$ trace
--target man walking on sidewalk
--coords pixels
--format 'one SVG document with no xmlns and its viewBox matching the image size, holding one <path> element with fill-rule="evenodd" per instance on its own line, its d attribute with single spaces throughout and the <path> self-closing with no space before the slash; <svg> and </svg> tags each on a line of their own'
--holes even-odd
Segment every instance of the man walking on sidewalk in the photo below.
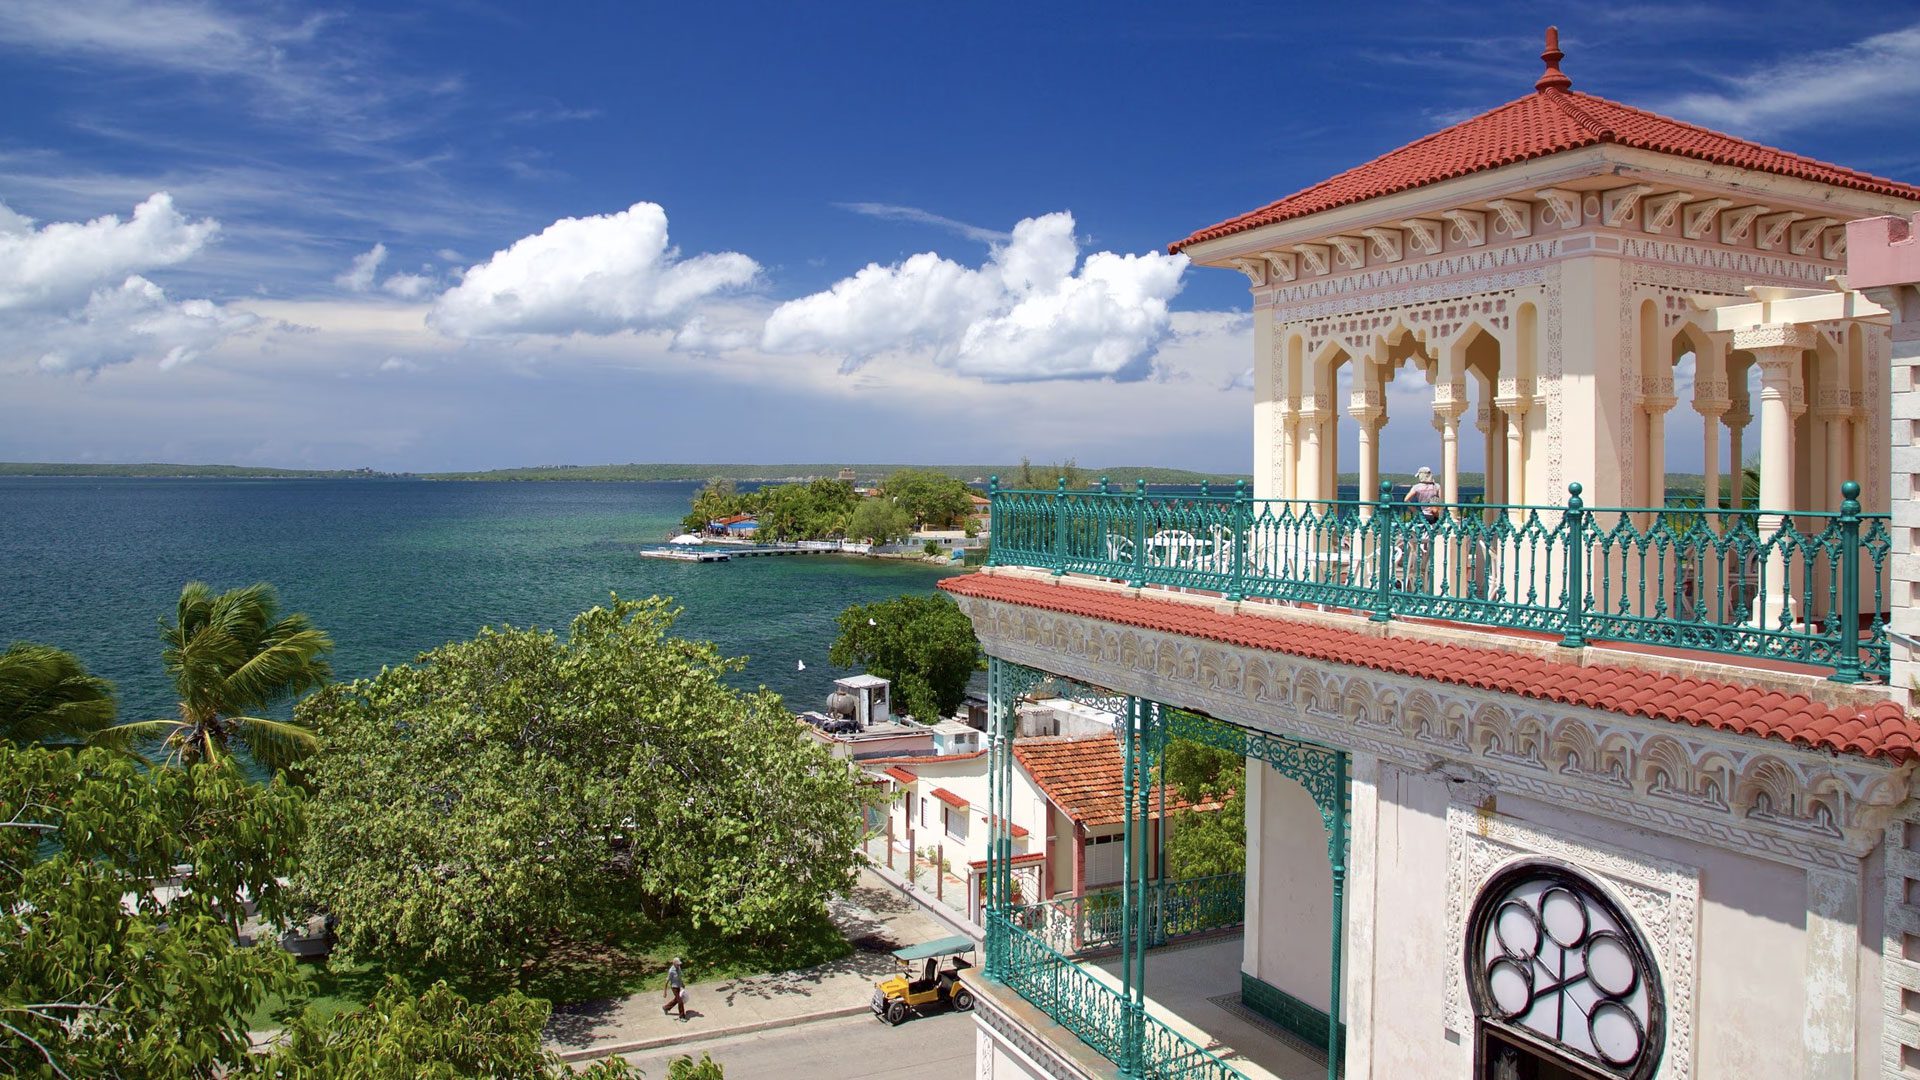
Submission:
<svg viewBox="0 0 1920 1080">
<path fill-rule="evenodd" d="M 681 968 L 682 960 L 678 957 L 674 957 L 667 971 L 667 1002 L 663 1007 L 663 1013 L 673 1013 L 677 1008 L 680 1019 L 687 1019 L 685 1008 L 686 994 Z"/>
</svg>

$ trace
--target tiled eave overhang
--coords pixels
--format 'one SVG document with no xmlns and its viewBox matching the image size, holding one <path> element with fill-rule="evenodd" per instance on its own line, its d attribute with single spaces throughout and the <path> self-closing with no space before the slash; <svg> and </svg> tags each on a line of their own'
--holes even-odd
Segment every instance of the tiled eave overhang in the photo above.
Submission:
<svg viewBox="0 0 1920 1080">
<path fill-rule="evenodd" d="M 1312 618 L 1268 606 L 1258 615 L 1207 598 L 1122 589 L 1013 571 L 969 575 L 940 583 L 959 600 L 991 655 L 1266 730 L 1428 769 L 1462 766 L 1512 789 L 1668 831 L 1684 830 L 1791 862 L 1824 866 L 1871 849 L 1893 807 L 1905 799 L 1920 729 L 1895 703 L 1862 694 L 1851 704 L 1824 703 L 1802 693 L 1599 663 L 1572 663 L 1516 652 L 1335 627 L 1344 618 Z"/>
</svg>

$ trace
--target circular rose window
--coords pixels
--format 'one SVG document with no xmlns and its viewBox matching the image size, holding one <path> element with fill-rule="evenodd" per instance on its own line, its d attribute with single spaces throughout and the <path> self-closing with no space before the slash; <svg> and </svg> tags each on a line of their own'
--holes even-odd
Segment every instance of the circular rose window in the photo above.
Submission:
<svg viewBox="0 0 1920 1080">
<path fill-rule="evenodd" d="M 1660 1059 L 1662 1010 L 1657 970 L 1636 928 L 1609 896 L 1567 867 L 1545 863 L 1525 863 L 1504 869 L 1488 883 L 1477 902 L 1469 932 L 1467 968 L 1477 1014 L 1505 1055 L 1523 1052 L 1580 1066 L 1580 1072 L 1640 1080 L 1652 1075 Z"/>
</svg>

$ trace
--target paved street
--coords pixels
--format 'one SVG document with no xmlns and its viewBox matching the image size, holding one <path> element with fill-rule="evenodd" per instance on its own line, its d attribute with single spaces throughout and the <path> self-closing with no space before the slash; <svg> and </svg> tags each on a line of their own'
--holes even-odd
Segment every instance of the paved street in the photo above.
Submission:
<svg viewBox="0 0 1920 1080">
<path fill-rule="evenodd" d="M 724 1069 L 727 1080 L 859 1080 L 871 1077 L 911 1077 L 915 1080 L 965 1080 L 974 1073 L 975 1025 L 971 1016 L 945 1012 L 911 1020 L 892 1028 L 870 1016 L 847 1017 L 705 1041 L 698 1041 L 627 1055 L 652 1080 L 665 1078 L 670 1061 L 686 1053 L 697 1059 L 704 1050 Z"/>
</svg>

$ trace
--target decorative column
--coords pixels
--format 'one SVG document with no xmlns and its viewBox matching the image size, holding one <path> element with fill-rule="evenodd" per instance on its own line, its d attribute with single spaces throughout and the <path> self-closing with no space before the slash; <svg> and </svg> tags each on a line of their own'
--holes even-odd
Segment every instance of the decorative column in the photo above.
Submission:
<svg viewBox="0 0 1920 1080">
<path fill-rule="evenodd" d="M 1349 413 L 1357 425 L 1358 478 L 1358 498 L 1362 520 L 1372 517 L 1372 500 L 1369 495 L 1377 490 L 1379 477 L 1379 432 L 1386 419 L 1380 392 L 1370 389 L 1352 391 Z"/>
<path fill-rule="evenodd" d="M 1647 416 L 1647 444 L 1640 449 L 1645 459 L 1643 482 L 1646 500 L 1645 505 L 1651 507 L 1663 507 L 1666 503 L 1665 421 L 1667 412 L 1678 402 L 1673 392 L 1673 381 L 1670 376 L 1648 377 L 1643 383 L 1642 406 Z"/>
<path fill-rule="evenodd" d="M 1499 447 L 1502 441 L 1498 428 L 1498 419 L 1495 408 L 1489 403 L 1481 405 L 1476 411 L 1475 428 L 1482 435 L 1483 451 L 1483 502 L 1495 502 L 1496 484 L 1496 475 L 1501 467 Z"/>
<path fill-rule="evenodd" d="M 1794 487 L 1793 404 L 1794 373 L 1800 366 L 1804 351 L 1814 346 L 1816 334 L 1811 328 L 1791 324 L 1769 324 L 1734 331 L 1734 349 L 1752 354 L 1761 371 L 1761 461 L 1759 509 L 1770 513 L 1758 519 L 1757 528 L 1762 541 L 1788 525 L 1779 511 L 1792 509 Z M 1764 568 L 1756 609 L 1750 616 L 1768 627 L 1779 627 L 1792 618 L 1788 557 L 1784 547 L 1777 547 Z"/>
<path fill-rule="evenodd" d="M 1458 424 L 1467 407 L 1464 383 L 1441 383 L 1436 389 L 1433 409 L 1434 425 L 1441 435 L 1442 449 L 1442 480 L 1443 500 L 1450 504 L 1459 503 L 1458 460 Z"/>
<path fill-rule="evenodd" d="M 1502 379 L 1500 383 L 1500 393 L 1495 399 L 1495 405 L 1507 416 L 1505 453 L 1506 457 L 1504 502 L 1513 505 L 1526 504 L 1526 426 L 1525 417 L 1531 406 L 1531 387 L 1518 380 Z M 1515 523 L 1519 523 L 1518 511 L 1514 511 Z"/>
<path fill-rule="evenodd" d="M 1300 408 L 1295 415 L 1299 432 L 1295 490 L 1291 497 L 1302 500 L 1313 500 L 1322 497 L 1319 488 L 1321 472 L 1321 415 L 1317 398 L 1303 395 Z"/>
<path fill-rule="evenodd" d="M 1703 471 L 1702 502 L 1703 508 L 1710 510 L 1718 506 L 1721 486 L 1721 463 L 1719 458 L 1720 444 L 1719 435 L 1723 418 L 1732 404 L 1723 400 L 1703 400 L 1695 402 L 1695 409 L 1702 415 L 1703 427 Z"/>
<path fill-rule="evenodd" d="M 1260 493 L 1261 498 L 1291 499 L 1298 497 L 1298 438 L 1300 417 L 1296 406 L 1291 402 L 1281 402 L 1279 406 L 1279 436 L 1281 440 L 1280 454 L 1281 460 L 1280 477 L 1277 491 Z"/>
<path fill-rule="evenodd" d="M 1753 419 L 1748 402 L 1740 400 L 1725 415 L 1724 421 L 1728 430 L 1729 446 L 1729 490 L 1727 502 L 1730 508 L 1737 511 L 1743 508 L 1745 476 L 1743 449 L 1744 432 Z"/>
</svg>

